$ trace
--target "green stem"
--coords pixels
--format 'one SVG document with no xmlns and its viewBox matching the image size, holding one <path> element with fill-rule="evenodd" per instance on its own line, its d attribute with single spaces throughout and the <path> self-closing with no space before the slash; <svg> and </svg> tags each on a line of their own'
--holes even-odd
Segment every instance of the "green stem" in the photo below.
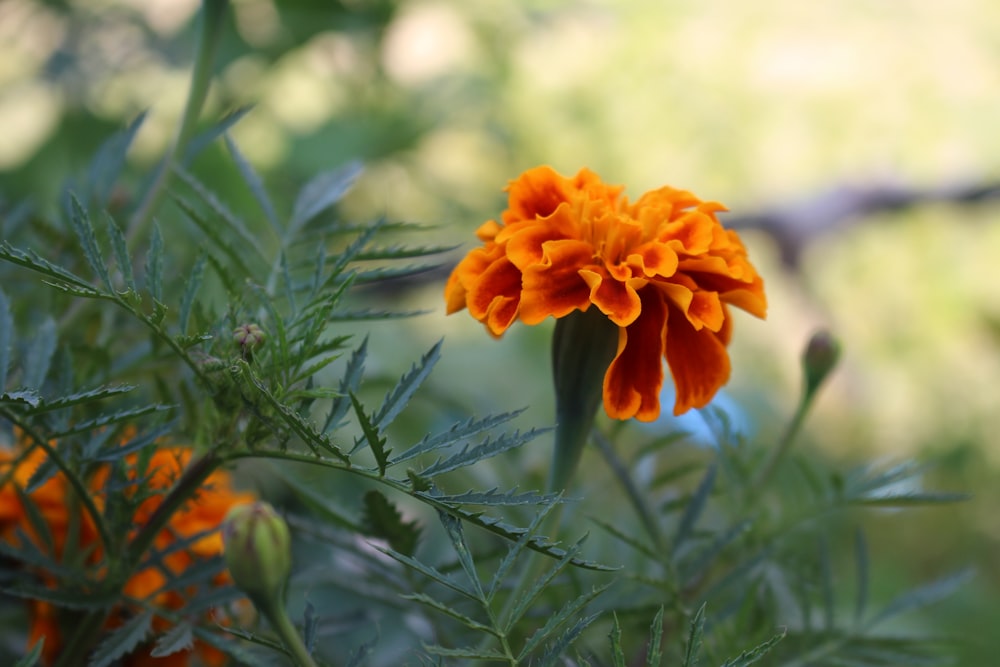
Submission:
<svg viewBox="0 0 1000 667">
<path fill-rule="evenodd" d="M 644 496 L 636 485 L 626 465 L 616 453 L 612 444 L 602 432 L 595 428 L 592 436 L 595 444 L 626 493 L 632 505 L 639 517 L 655 548 L 658 552 L 663 553 L 665 544 L 664 539 L 651 509 Z"/>
<path fill-rule="evenodd" d="M 770 456 L 758 474 L 751 486 L 751 498 L 758 496 L 760 491 L 769 483 L 775 472 L 791 448 L 800 430 L 811 403 L 811 394 L 806 393 L 800 401 L 794 416 L 788 425 L 777 447 L 772 451 Z"/>
<path fill-rule="evenodd" d="M 187 98 L 180 125 L 174 141 L 158 170 L 153 183 L 129 222 L 126 238 L 130 240 L 147 227 L 165 191 L 173 166 L 193 135 L 212 80 L 214 60 L 229 0 L 204 0 L 202 4 L 202 27 Z"/>
<path fill-rule="evenodd" d="M 266 601 L 254 596 L 253 600 L 258 609 L 267 619 L 292 657 L 298 667 L 318 667 L 317 663 L 313 660 L 298 631 L 291 621 L 283 604 L 276 601 Z"/>
</svg>

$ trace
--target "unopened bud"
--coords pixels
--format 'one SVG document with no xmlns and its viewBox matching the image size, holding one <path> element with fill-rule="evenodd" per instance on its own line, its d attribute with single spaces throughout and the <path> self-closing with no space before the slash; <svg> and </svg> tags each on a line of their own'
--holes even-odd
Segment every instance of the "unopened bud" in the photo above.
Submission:
<svg viewBox="0 0 1000 667">
<path fill-rule="evenodd" d="M 225 562 L 235 584 L 256 602 L 280 603 L 286 581 L 291 571 L 290 531 L 284 519 L 265 501 L 235 507 L 229 511 L 222 529 Z"/>
<path fill-rule="evenodd" d="M 810 398 L 824 381 L 835 367 L 840 357 L 841 349 L 840 342 L 825 330 L 820 330 L 811 337 L 802 356 L 802 361 L 805 383 L 805 397 Z"/>
<path fill-rule="evenodd" d="M 266 337 L 263 331 L 259 325 L 252 323 L 248 323 L 239 326 L 233 330 L 233 338 L 236 344 L 240 346 L 245 354 L 250 353 L 264 343 Z"/>
</svg>

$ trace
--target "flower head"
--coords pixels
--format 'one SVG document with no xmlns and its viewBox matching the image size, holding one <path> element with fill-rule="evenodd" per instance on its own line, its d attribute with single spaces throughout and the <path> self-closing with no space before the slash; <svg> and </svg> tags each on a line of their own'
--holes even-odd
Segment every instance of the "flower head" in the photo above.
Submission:
<svg viewBox="0 0 1000 667">
<path fill-rule="evenodd" d="M 603 378 L 603 404 L 612 418 L 651 421 L 660 415 L 659 395 L 664 377 L 662 358 L 669 364 L 676 388 L 675 415 L 707 404 L 730 375 L 727 349 L 732 327 L 730 305 L 762 318 L 767 314 L 763 285 L 736 232 L 724 229 L 715 214 L 726 209 L 720 203 L 703 201 L 686 191 L 665 187 L 648 192 L 632 203 L 622 194 L 623 187 L 604 184 L 595 173 L 583 168 L 574 178 L 563 177 L 547 165 L 528 170 L 508 185 L 509 202 L 499 221 L 490 220 L 476 231 L 483 245 L 470 251 L 451 274 L 444 293 L 449 314 L 465 308 L 497 338 L 517 320 L 531 325 L 595 307 L 618 328 L 617 350 Z"/>
<path fill-rule="evenodd" d="M 20 433 L 15 448 L 0 448 L 0 542 L 17 547 L 23 534 L 57 563 L 77 552 L 90 554 L 87 562 L 96 566 L 95 577 L 106 572 L 106 554 L 92 520 L 73 499 L 73 490 L 64 474 L 57 472 L 31 490 L 28 485 L 38 467 L 48 459 L 41 447 L 32 448 Z M 165 527 L 154 537 L 153 548 L 160 556 L 133 574 L 123 586 L 124 595 L 169 610 L 182 610 L 186 600 L 200 592 L 193 585 L 180 590 L 171 587 L 169 579 L 178 577 L 189 569 L 223 552 L 219 527 L 233 506 L 253 502 L 254 495 L 234 490 L 228 472 L 215 469 L 190 500 L 172 514 Z M 125 458 L 131 483 L 119 492 L 129 495 L 140 493 L 145 497 L 132 514 L 133 536 L 164 501 L 171 487 L 191 463 L 192 451 L 189 447 L 159 447 L 148 459 L 132 453 Z M 64 646 L 59 609 L 43 600 L 31 600 L 30 647 L 44 636 L 43 665 L 52 663 Z M 125 659 L 123 665 L 160 664 L 188 665 L 196 655 L 200 665 L 223 665 L 226 656 L 210 645 L 196 640 L 193 647 L 152 663 L 148 646 L 140 647 Z M 87 482 L 95 507 L 102 510 L 109 502 L 105 490 L 111 471 L 108 466 L 100 466 Z M 37 572 L 40 580 L 52 588 L 58 587 L 58 578 L 50 572 Z M 130 610 L 123 607 L 109 619 L 109 628 L 122 622 Z M 172 624 L 157 615 L 152 624 L 156 631 L 165 632 Z M 219 586 L 228 583 L 228 575 L 221 573 L 212 583 Z M 44 525 L 44 535 L 39 535 L 38 517 Z"/>
</svg>

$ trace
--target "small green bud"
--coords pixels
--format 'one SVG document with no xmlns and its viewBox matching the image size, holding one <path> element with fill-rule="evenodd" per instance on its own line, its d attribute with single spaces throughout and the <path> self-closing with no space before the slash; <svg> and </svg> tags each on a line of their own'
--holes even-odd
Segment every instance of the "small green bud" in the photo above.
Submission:
<svg viewBox="0 0 1000 667">
<path fill-rule="evenodd" d="M 836 366 L 840 356 L 841 348 L 839 341 L 826 330 L 821 330 L 813 334 L 807 345 L 802 357 L 802 361 L 805 383 L 805 396 L 810 399 L 816 391 Z"/>
<path fill-rule="evenodd" d="M 248 323 L 239 326 L 233 330 L 233 338 L 235 342 L 242 350 L 245 356 L 249 354 L 264 343 L 266 337 L 263 330 L 259 325 L 252 323 Z"/>
<path fill-rule="evenodd" d="M 265 501 L 235 507 L 230 510 L 223 525 L 224 558 L 235 585 L 246 593 L 256 603 L 281 604 L 285 583 L 291 572 L 290 530 L 284 519 Z"/>
</svg>

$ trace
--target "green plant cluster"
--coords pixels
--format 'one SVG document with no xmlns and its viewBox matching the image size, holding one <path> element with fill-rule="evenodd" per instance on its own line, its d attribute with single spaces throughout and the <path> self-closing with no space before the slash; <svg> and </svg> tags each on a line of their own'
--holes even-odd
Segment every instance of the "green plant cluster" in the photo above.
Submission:
<svg viewBox="0 0 1000 667">
<path fill-rule="evenodd" d="M 304 645 L 319 665 L 564 665 L 885 666 L 947 664 L 948 639 L 907 624 L 904 613 L 937 601 L 969 579 L 964 570 L 886 598 L 869 579 L 869 552 L 858 511 L 884 512 L 961 500 L 961 495 L 926 491 L 921 467 L 909 463 L 848 469 L 795 456 L 791 445 L 832 362 L 818 374 L 806 352 L 806 388 L 782 442 L 745 442 L 731 431 L 722 414 L 707 410 L 718 440 L 713 448 L 695 446 L 682 433 L 650 434 L 626 425 L 598 425 L 591 439 L 614 484 L 595 497 L 543 493 L 481 482 L 525 445 L 536 446 L 549 429 L 513 430 L 519 410 L 467 416 L 452 424 L 427 414 L 428 432 L 396 428 L 416 397 L 440 398 L 427 382 L 446 345 L 440 341 L 393 379 L 381 398 L 370 396 L 379 372 L 365 370 L 378 355 L 364 336 L 343 333 L 387 326 L 419 313 L 367 304 L 366 287 L 410 278 L 439 264 L 450 247 L 421 244 L 426 227 L 380 220 L 356 223 L 343 220 L 336 208 L 362 169 L 356 162 L 316 176 L 299 189 L 290 211 L 281 211 L 227 132 L 247 112 L 239 111 L 197 132 L 183 128 L 169 154 L 149 177 L 125 179 L 126 157 L 144 118 L 108 139 L 50 216 L 19 205 L 6 209 L 0 219 L 0 440 L 13 440 L 14 427 L 48 458 L 24 491 L 31 492 L 56 473 L 64 475 L 103 546 L 99 561 L 69 550 L 57 559 L 25 540 L 0 552 L 1 655 L 26 667 L 38 663 L 41 646 L 24 656 L 24 600 L 43 600 L 65 611 L 71 633 L 58 665 L 112 666 L 149 641 L 164 657 L 187 647 L 194 637 L 223 651 L 235 664 L 262 665 L 296 660 L 287 644 L 262 620 L 235 627 L 211 624 L 196 613 L 242 597 L 231 585 L 190 601 L 182 613 L 128 599 L 135 614 L 106 630 L 130 574 L 169 555 L 150 548 L 154 536 L 214 469 L 233 468 L 271 494 L 292 527 L 296 566 L 287 595 Z M 133 529 L 128 520 L 145 497 L 114 492 L 129 483 L 130 456 L 149 457 L 163 441 L 193 443 L 198 455 L 147 525 Z M 203 149 L 218 142 L 225 144 L 231 164 L 257 204 L 253 213 L 239 214 L 190 168 Z M 224 564 L 217 558 L 171 579 L 167 589 L 178 592 L 219 575 Z M 106 482 L 103 507 L 93 501 L 88 485 L 97 467 L 115 469 Z M 203 48 L 191 99 L 202 98 L 212 49 Z M 116 198 L 124 181 L 136 182 L 133 209 L 119 213 Z M 46 532 L 40 510 L 25 493 L 22 498 L 37 533 Z M 183 127 L 193 128 L 201 103 L 194 102 Z M 153 617 L 166 617 L 174 629 L 155 631 Z M 547 373 L 524 381 L 549 383 Z"/>
</svg>

